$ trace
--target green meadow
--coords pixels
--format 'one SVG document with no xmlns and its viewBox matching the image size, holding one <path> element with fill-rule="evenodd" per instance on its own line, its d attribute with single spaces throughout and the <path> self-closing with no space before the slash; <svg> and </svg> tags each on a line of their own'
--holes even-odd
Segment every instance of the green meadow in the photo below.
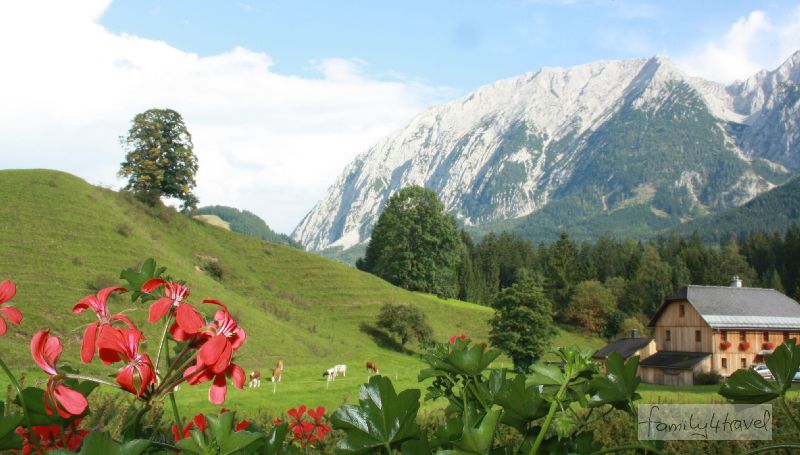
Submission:
<svg viewBox="0 0 800 455">
<path fill-rule="evenodd" d="M 401 350 L 396 342 L 372 326 L 380 306 L 388 302 L 413 304 L 424 311 L 438 341 L 463 332 L 477 341 L 487 340 L 491 308 L 405 291 L 346 265 L 295 249 L 258 240 L 179 214 L 172 209 L 146 207 L 127 194 L 97 187 L 67 173 L 45 170 L 0 170 L 0 280 L 10 279 L 19 285 L 13 303 L 25 314 L 22 326 L 11 326 L 7 335 L 0 338 L 0 356 L 31 384 L 46 377 L 31 361 L 28 341 L 36 331 L 48 328 L 62 339 L 66 347 L 60 361 L 90 374 L 113 374 L 114 369 L 98 363 L 81 365 L 77 355 L 84 326 L 94 320 L 94 314 L 73 315 L 70 308 L 82 297 L 103 287 L 125 284 L 119 277 L 120 270 L 137 266 L 149 256 L 167 268 L 167 275 L 186 281 L 192 290 L 189 300 L 210 316 L 213 309 L 198 302 L 207 297 L 224 301 L 247 332 L 247 341 L 234 360 L 248 372 L 257 368 L 267 377 L 279 358 L 285 362 L 283 380 L 274 387 L 265 376 L 260 389 L 237 390 L 230 387 L 226 407 L 238 409 L 246 415 L 279 415 L 298 404 L 333 406 L 358 400 L 358 385 L 368 378 L 365 361 L 375 361 L 383 374 L 393 378 L 397 388 L 421 387 L 416 378 L 423 364 L 419 357 L 420 347 L 412 343 Z M 131 305 L 126 297 L 110 299 L 111 312 L 123 311 L 143 328 L 151 344 L 156 345 L 161 325 L 146 324 L 147 305 Z M 182 387 L 177 396 L 185 413 L 216 409 L 207 400 L 208 383 L 194 387 Z M 599 338 L 562 329 L 553 345 L 602 346 Z M 321 377 L 324 370 L 336 364 L 348 364 L 347 376 L 328 383 Z M 223 273 L 221 279 L 204 270 L 209 261 L 217 261 Z M 495 366 L 510 366 L 508 359 L 499 358 Z"/>
</svg>

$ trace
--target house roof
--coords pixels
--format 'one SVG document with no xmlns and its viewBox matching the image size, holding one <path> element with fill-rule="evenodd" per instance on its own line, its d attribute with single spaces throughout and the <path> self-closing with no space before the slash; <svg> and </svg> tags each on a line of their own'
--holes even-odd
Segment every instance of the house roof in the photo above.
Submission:
<svg viewBox="0 0 800 455">
<path fill-rule="evenodd" d="M 691 369 L 711 354 L 702 352 L 688 352 L 666 351 L 660 351 L 640 361 L 639 366 L 678 369 Z"/>
<path fill-rule="evenodd" d="M 651 338 L 625 338 L 617 340 L 607 345 L 598 351 L 593 358 L 604 359 L 613 352 L 617 352 L 625 359 L 626 359 L 632 356 L 638 351 L 648 345 L 653 339 Z"/>
<path fill-rule="evenodd" d="M 678 301 L 688 301 L 698 312 L 703 319 L 713 328 L 764 328 L 775 329 L 800 327 L 800 304 L 787 296 L 773 289 L 706 286 L 688 286 L 667 298 L 648 325 L 653 326 L 670 303 Z"/>
</svg>

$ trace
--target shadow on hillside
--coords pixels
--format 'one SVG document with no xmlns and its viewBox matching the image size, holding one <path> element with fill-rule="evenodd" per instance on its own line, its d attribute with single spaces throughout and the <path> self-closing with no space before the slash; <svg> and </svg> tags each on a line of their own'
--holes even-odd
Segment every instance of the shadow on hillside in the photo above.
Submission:
<svg viewBox="0 0 800 455">
<path fill-rule="evenodd" d="M 413 354 L 413 351 L 403 347 L 392 337 L 378 328 L 365 323 L 360 323 L 360 331 L 370 336 L 379 347 L 407 354 Z"/>
</svg>

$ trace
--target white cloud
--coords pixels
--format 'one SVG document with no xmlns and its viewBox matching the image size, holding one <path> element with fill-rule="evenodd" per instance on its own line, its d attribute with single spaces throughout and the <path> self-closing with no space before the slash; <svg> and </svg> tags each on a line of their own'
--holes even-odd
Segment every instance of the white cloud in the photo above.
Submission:
<svg viewBox="0 0 800 455">
<path fill-rule="evenodd" d="M 20 0 L 0 3 L 0 109 L 0 168 L 52 168 L 74 173 L 93 183 L 120 185 L 115 175 L 124 154 L 117 139 L 126 133 L 132 116 L 151 107 L 171 107 L 182 114 L 193 137 L 199 165 L 197 194 L 203 204 L 226 204 L 253 211 L 278 230 L 288 232 L 317 201 L 348 161 L 381 137 L 404 124 L 427 103 L 453 92 L 406 80 L 380 80 L 364 75 L 366 63 L 357 60 L 327 59 L 314 63 L 320 78 L 300 78 L 272 72 L 270 56 L 242 48 L 204 57 L 177 49 L 165 43 L 125 34 L 112 34 L 96 22 L 110 2 L 104 0 L 74 2 Z"/>
<path fill-rule="evenodd" d="M 747 78 L 762 69 L 773 69 L 779 65 L 800 47 L 800 7 L 798 7 L 787 17 L 774 20 L 761 10 L 752 11 L 747 17 L 740 17 L 720 40 L 709 42 L 683 56 L 677 58 L 678 62 L 691 74 L 717 81 L 727 83 Z"/>
</svg>

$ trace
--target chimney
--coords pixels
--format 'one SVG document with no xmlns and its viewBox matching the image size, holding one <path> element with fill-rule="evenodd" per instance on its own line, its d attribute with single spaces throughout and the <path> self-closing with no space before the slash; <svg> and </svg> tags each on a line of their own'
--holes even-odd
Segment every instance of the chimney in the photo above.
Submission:
<svg viewBox="0 0 800 455">
<path fill-rule="evenodd" d="M 729 285 L 729 287 L 738 288 L 742 288 L 742 281 L 738 275 L 734 275 Z"/>
<path fill-rule="evenodd" d="M 632 329 L 631 332 L 631 338 L 638 338 L 638 330 L 636 329 Z"/>
</svg>

